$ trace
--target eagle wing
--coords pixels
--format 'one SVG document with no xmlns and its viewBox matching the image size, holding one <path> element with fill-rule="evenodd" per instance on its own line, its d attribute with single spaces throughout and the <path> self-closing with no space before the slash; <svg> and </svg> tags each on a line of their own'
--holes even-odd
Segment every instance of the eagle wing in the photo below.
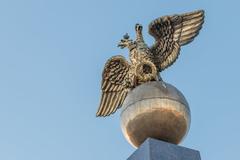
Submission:
<svg viewBox="0 0 240 160">
<path fill-rule="evenodd" d="M 159 70 L 160 71 L 161 71 L 165 69 L 174 63 L 179 55 L 180 51 L 180 46 L 185 45 L 191 42 L 198 34 L 201 28 L 204 21 L 204 11 L 202 10 L 192 12 L 178 15 L 166 16 L 161 17 L 154 20 L 149 24 L 149 34 L 153 36 L 155 39 L 155 44 L 150 48 L 153 54 L 152 57 L 153 61 Z"/>
<path fill-rule="evenodd" d="M 122 56 L 118 55 L 119 56 L 114 56 L 109 59 L 106 63 L 102 74 L 102 86 L 101 84 L 102 93 L 101 98 L 100 105 L 96 114 L 98 116 L 107 116 L 114 113 L 122 104 L 128 92 L 128 89 L 125 84 L 126 82 L 126 78 L 127 78 L 130 67 L 130 65 L 126 59 Z"/>
</svg>

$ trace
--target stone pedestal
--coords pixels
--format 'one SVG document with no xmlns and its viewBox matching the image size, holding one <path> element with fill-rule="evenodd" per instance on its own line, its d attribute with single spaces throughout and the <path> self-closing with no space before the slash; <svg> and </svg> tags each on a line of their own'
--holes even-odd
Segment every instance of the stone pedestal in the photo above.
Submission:
<svg viewBox="0 0 240 160">
<path fill-rule="evenodd" d="M 201 160 L 199 151 L 198 151 L 180 146 L 173 144 L 150 138 L 148 138 L 129 158 L 126 160 Z"/>
</svg>

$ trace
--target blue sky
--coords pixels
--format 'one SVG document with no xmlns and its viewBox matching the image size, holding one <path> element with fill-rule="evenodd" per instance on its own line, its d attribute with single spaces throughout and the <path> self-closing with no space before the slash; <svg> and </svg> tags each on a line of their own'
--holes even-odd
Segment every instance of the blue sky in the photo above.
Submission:
<svg viewBox="0 0 240 160">
<path fill-rule="evenodd" d="M 147 34 L 147 26 L 151 20 L 166 14 L 182 13 L 203 8 L 206 12 L 206 20 L 200 35 L 189 45 L 182 48 L 180 57 L 174 65 L 162 73 L 162 78 L 167 82 L 172 84 L 182 91 L 189 102 L 192 113 L 192 121 L 189 133 L 181 145 L 187 147 L 199 150 L 203 160 L 211 160 L 240 159 L 239 151 L 240 145 L 239 88 L 240 75 L 239 50 L 240 25 L 239 18 L 240 12 L 239 8 L 240 2 L 236 0 L 211 0 L 175 0 L 163 1 L 157 0 L 133 1 L 125 0 L 118 1 L 110 0 L 41 0 L 37 1 L 29 0 L 0 0 L 0 7 L 0 140 L 0 160 L 64 160 L 68 159 L 103 160 L 124 160 L 135 150 L 126 141 L 121 132 L 119 119 L 119 112 L 108 118 L 95 118 L 95 113 L 99 102 L 101 74 L 104 64 L 109 57 L 118 54 L 128 56 L 127 50 L 121 50 L 115 46 L 127 31 L 133 38 L 135 23 L 141 23 L 144 28 L 144 37 L 150 46 L 154 39 Z"/>
</svg>

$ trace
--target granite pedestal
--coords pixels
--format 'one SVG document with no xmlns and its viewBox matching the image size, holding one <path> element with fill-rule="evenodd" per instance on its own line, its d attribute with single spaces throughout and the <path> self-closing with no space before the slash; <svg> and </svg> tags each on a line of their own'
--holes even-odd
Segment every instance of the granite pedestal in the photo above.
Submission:
<svg viewBox="0 0 240 160">
<path fill-rule="evenodd" d="M 199 151 L 198 151 L 180 146 L 169 143 L 154 139 L 150 138 L 148 138 L 129 158 L 126 160 L 201 160 Z"/>
</svg>

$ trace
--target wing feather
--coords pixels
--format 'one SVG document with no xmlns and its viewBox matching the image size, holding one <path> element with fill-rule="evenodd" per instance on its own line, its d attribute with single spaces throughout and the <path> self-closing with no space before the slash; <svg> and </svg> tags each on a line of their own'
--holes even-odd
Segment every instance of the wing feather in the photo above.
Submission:
<svg viewBox="0 0 240 160">
<path fill-rule="evenodd" d="M 125 81 L 128 76 L 128 72 L 130 67 L 130 65 L 125 59 L 123 56 L 114 56 L 108 60 L 105 65 L 102 75 L 102 84 L 101 89 L 102 87 L 102 92 L 100 104 L 98 110 L 96 114 L 98 116 L 107 116 L 114 113 L 122 104 L 128 92 L 128 88 L 125 84 Z"/>
<path fill-rule="evenodd" d="M 204 22 L 204 11 L 202 10 L 198 10 L 200 11 L 197 11 L 180 15 L 178 15 L 182 17 L 182 29 L 180 34 L 181 34 L 178 41 L 180 45 L 185 45 L 189 43 L 197 36 L 199 32 L 202 27 L 202 25 Z"/>
<path fill-rule="evenodd" d="M 117 107 L 111 107 L 111 108 L 108 113 L 109 116 L 111 113 L 115 113 L 115 112 L 118 108 L 118 107 L 122 105 L 118 102 L 121 100 L 122 93 L 125 91 L 122 91 L 118 94 L 116 94 L 115 100 L 113 104 L 113 106 L 119 106 Z"/>
<path fill-rule="evenodd" d="M 173 64 L 176 60 L 180 52 L 180 46 L 185 45 L 193 41 L 196 36 L 198 35 L 203 23 L 204 23 L 204 11 L 202 10 L 192 12 L 178 15 L 166 16 L 161 17 L 151 22 L 149 26 L 149 34 L 153 36 L 156 40 L 155 44 L 151 47 L 151 51 L 153 52 L 153 61 L 160 71 L 161 71 Z"/>
<path fill-rule="evenodd" d="M 110 97 L 108 107 L 107 106 L 105 111 L 106 115 L 109 115 L 109 111 L 113 108 L 115 107 L 113 107 L 114 101 L 114 97 L 115 99 L 116 92 L 112 92 L 111 94 L 110 92 Z"/>
</svg>

